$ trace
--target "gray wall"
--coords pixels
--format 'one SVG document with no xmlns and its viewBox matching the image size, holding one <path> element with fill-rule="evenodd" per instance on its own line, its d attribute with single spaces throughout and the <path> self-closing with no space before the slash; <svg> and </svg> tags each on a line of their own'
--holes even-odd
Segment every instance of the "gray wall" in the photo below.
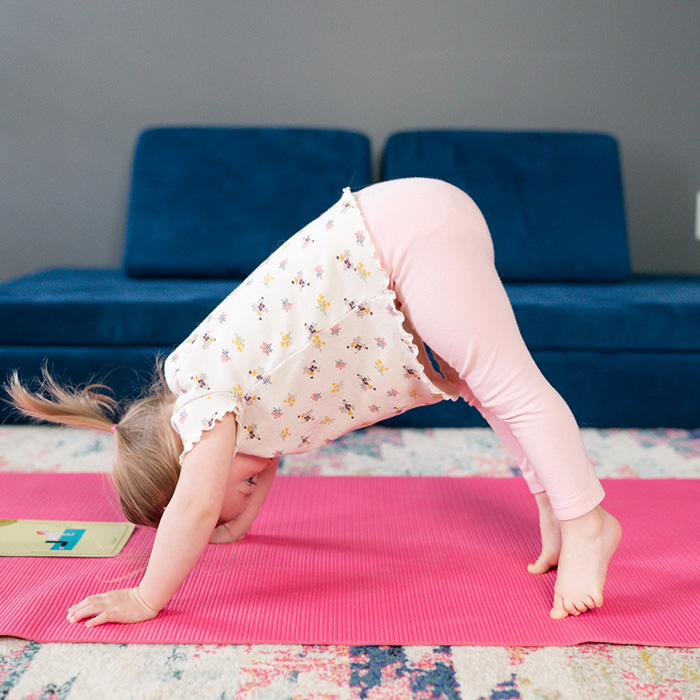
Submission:
<svg viewBox="0 0 700 700">
<path fill-rule="evenodd" d="M 392 130 L 427 127 L 464 127 L 595 130 L 614 133 L 621 142 L 634 270 L 700 273 L 700 243 L 693 238 L 695 192 L 700 188 L 700 3 L 696 0 L 323 0 L 54 0 L 0 0 L 0 279 L 48 266 L 117 266 L 120 262 L 131 153 L 136 134 L 147 126 L 167 124 L 284 125 L 338 126 L 367 132 L 377 153 Z"/>
</svg>

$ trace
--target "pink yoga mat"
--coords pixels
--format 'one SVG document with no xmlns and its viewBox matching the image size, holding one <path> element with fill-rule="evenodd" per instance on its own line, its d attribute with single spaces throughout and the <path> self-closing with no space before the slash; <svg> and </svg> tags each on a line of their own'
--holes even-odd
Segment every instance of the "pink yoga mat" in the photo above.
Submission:
<svg viewBox="0 0 700 700">
<path fill-rule="evenodd" d="M 154 533 L 139 527 L 120 557 L 111 559 L 0 558 L 0 634 L 47 642 L 394 644 L 399 645 L 570 645 L 586 641 L 700 647 L 700 480 L 606 480 L 607 507 L 621 519 L 625 537 L 610 568 L 604 608 L 557 622 L 547 617 L 556 574 L 530 576 L 524 568 L 539 550 L 534 502 L 520 479 L 415 477 L 279 477 L 247 539 L 235 545 L 212 545 L 168 607 L 155 620 L 135 625 L 108 624 L 91 630 L 65 622 L 66 608 L 86 595 L 138 582 L 139 575 L 114 582 L 144 564 Z M 0 474 L 0 518 L 111 520 L 120 518 L 107 477 L 93 474 Z"/>
</svg>

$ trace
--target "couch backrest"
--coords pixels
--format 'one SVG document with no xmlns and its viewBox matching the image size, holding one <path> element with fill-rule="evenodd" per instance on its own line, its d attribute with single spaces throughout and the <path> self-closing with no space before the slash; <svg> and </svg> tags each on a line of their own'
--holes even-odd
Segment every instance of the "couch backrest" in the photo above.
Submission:
<svg viewBox="0 0 700 700">
<path fill-rule="evenodd" d="M 146 130 L 139 138 L 135 149 L 123 268 L 131 277 L 190 278 L 243 278 L 289 237 L 338 200 L 344 186 L 361 187 L 371 182 L 370 144 L 366 136 L 355 132 L 319 129 L 265 128 L 167 127 Z"/>
<path fill-rule="evenodd" d="M 630 266 L 619 154 L 616 140 L 608 135 L 584 133 L 515 132 L 444 130 L 400 132 L 390 136 L 385 148 L 383 171 L 385 179 L 419 176 L 443 179 L 461 188 L 471 196 L 483 212 L 493 237 L 499 274 L 506 281 L 620 281 L 629 276 Z"/>
</svg>

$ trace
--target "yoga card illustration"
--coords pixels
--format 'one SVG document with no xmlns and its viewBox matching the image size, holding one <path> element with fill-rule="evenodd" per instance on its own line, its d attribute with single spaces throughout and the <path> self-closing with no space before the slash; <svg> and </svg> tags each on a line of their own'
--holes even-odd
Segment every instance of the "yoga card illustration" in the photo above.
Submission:
<svg viewBox="0 0 700 700">
<path fill-rule="evenodd" d="M 108 557 L 117 555 L 122 549 L 135 529 L 133 524 L 124 522 L 79 522 L 24 520 L 0 520 L 0 556 Z"/>
</svg>

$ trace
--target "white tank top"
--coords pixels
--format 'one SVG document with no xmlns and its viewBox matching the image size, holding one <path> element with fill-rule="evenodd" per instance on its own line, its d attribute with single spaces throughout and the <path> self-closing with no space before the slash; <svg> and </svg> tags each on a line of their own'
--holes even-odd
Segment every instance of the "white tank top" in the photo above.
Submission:
<svg viewBox="0 0 700 700">
<path fill-rule="evenodd" d="M 185 453 L 228 412 L 235 414 L 239 425 L 238 452 L 266 457 L 303 452 L 316 448 L 348 432 L 416 407 L 458 397 L 455 389 L 430 367 L 424 348 L 397 307 L 396 296 L 389 286 L 389 277 L 381 265 L 354 197 L 347 188 L 339 202 L 287 241 L 230 294 L 165 361 L 166 381 L 177 398 L 171 424 L 182 437 Z"/>
</svg>

